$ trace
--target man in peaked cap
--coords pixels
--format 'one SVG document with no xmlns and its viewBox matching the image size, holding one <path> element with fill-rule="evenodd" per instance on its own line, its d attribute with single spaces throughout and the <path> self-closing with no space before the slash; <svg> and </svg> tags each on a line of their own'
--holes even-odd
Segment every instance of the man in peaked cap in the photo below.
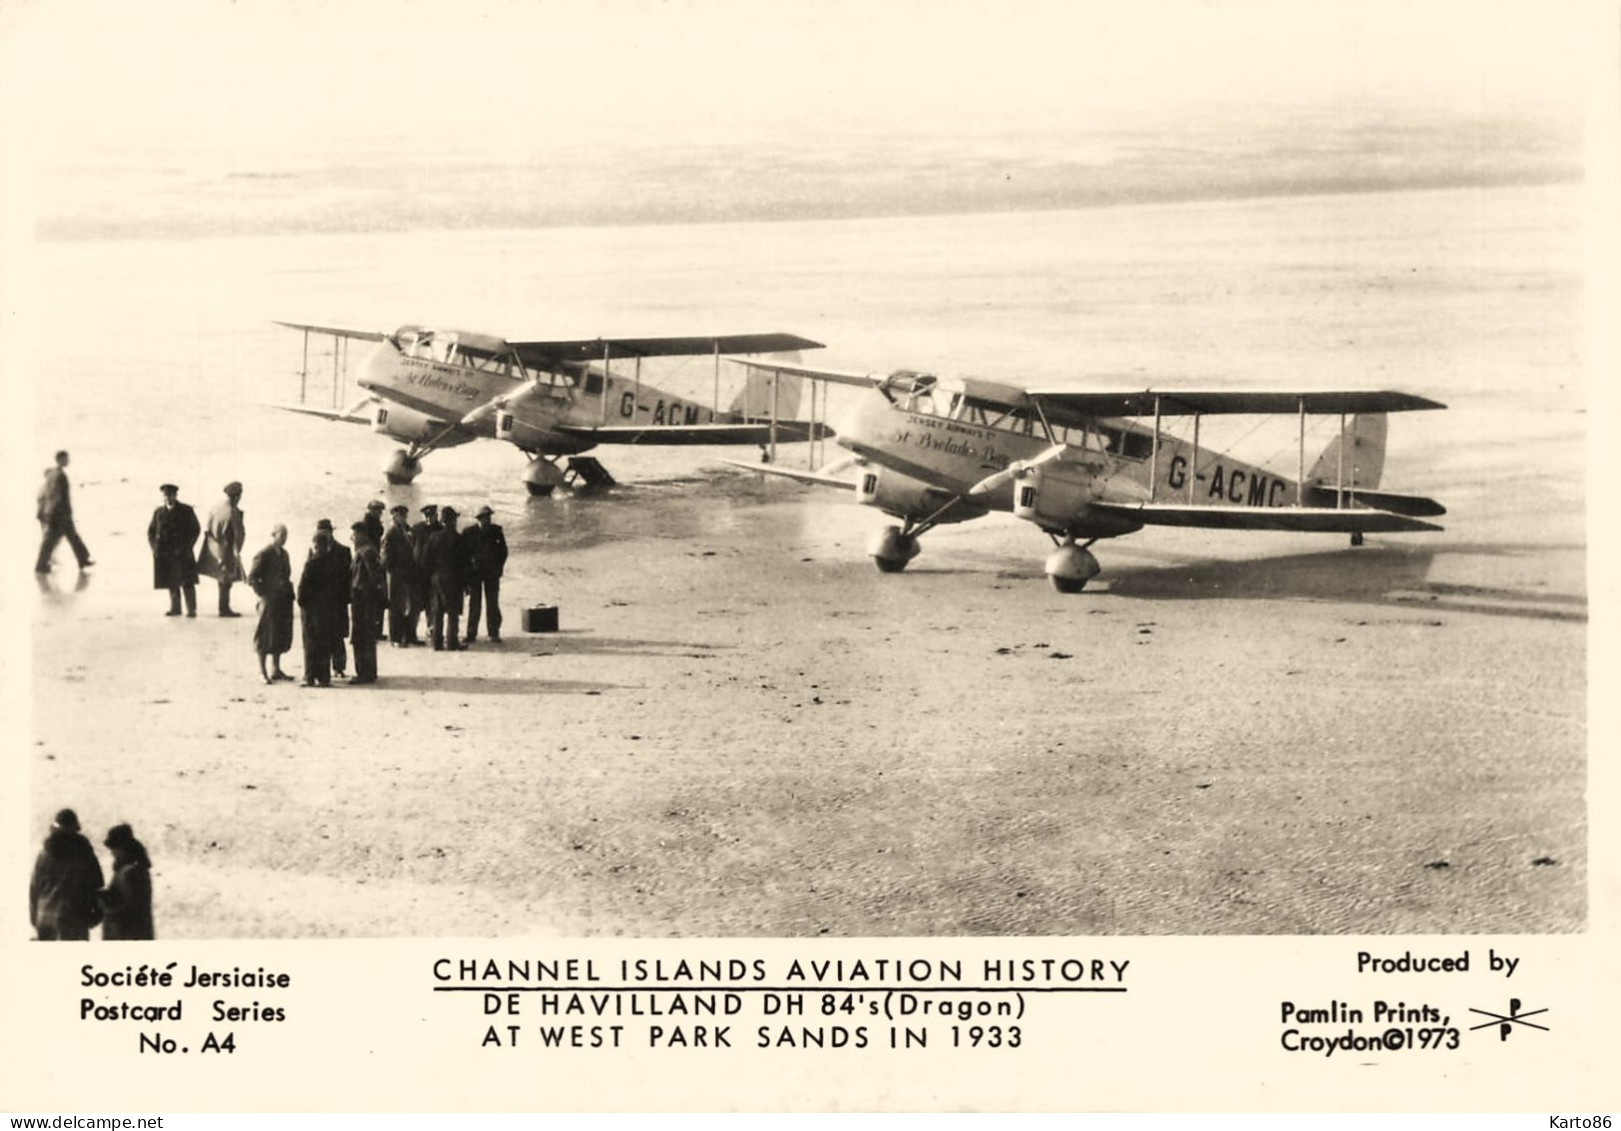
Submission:
<svg viewBox="0 0 1621 1131">
<path fill-rule="evenodd" d="M 411 591 L 412 601 L 408 627 L 410 640 L 421 643 L 417 626 L 419 618 L 427 615 L 429 606 L 429 583 L 426 563 L 427 545 L 433 533 L 440 529 L 437 505 L 427 504 L 421 508 L 423 519 L 411 527 L 411 538 L 416 569 L 416 577 Z"/>
<path fill-rule="evenodd" d="M 502 617 L 499 602 L 500 583 L 508 553 L 502 527 L 492 522 L 493 511 L 487 504 L 478 509 L 476 524 L 468 527 L 462 537 L 468 568 L 468 610 L 466 639 L 471 643 L 477 636 L 481 612 L 487 612 L 487 628 L 489 641 L 499 642 Z"/>
<path fill-rule="evenodd" d="M 201 528 L 193 508 L 178 501 L 178 487 L 172 483 L 164 483 L 160 488 L 164 502 L 155 511 L 148 527 L 148 539 L 154 561 L 154 588 L 168 590 L 170 597 L 169 616 L 180 616 L 183 594 L 188 617 L 194 617 L 196 609 L 195 589 L 198 573 L 194 549 Z"/>
<path fill-rule="evenodd" d="M 393 647 L 404 647 L 418 643 L 412 618 L 412 591 L 416 584 L 417 572 L 408 522 L 409 508 L 402 503 L 391 508 L 391 524 L 382 537 L 380 557 L 387 583 L 388 637 Z"/>
<path fill-rule="evenodd" d="M 353 646 L 355 673 L 351 684 L 369 684 L 377 681 L 376 628 L 380 611 L 386 602 L 386 579 L 377 550 L 371 542 L 366 522 L 353 523 L 351 530 L 354 552 L 349 581 L 349 598 L 351 606 L 351 631 L 350 642 Z"/>
<path fill-rule="evenodd" d="M 361 520 L 365 526 L 369 538 L 374 548 L 380 549 L 385 528 L 383 516 L 387 508 L 385 502 L 380 499 L 373 499 L 367 502 L 366 513 Z"/>
<path fill-rule="evenodd" d="M 335 606 L 334 636 L 331 642 L 331 664 L 334 675 L 341 678 L 347 674 L 348 654 L 345 641 L 350 631 L 350 617 L 348 603 L 348 581 L 353 565 L 353 556 L 349 547 L 335 536 L 332 520 L 324 518 L 317 522 L 317 533 L 325 532 L 331 541 L 331 553 L 335 561 L 333 574 L 342 578 L 342 599 Z"/>
<path fill-rule="evenodd" d="M 51 829 L 36 860 L 30 883 L 30 920 L 38 939 L 44 941 L 88 941 L 90 929 L 102 919 L 98 897 L 104 882 L 101 866 L 89 841 L 81 835 L 79 821 L 72 809 L 63 809 L 57 813 Z"/>
</svg>

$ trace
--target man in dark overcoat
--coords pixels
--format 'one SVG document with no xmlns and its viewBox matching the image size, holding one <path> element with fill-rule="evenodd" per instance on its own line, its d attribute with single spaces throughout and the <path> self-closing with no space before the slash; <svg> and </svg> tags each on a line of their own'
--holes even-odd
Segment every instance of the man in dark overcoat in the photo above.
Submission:
<svg viewBox="0 0 1621 1131">
<path fill-rule="evenodd" d="M 154 588 L 168 590 L 170 598 L 169 616 L 180 616 L 183 594 L 186 615 L 193 618 L 196 613 L 196 584 L 198 576 L 195 546 L 201 531 L 200 523 L 192 507 L 178 500 L 178 486 L 166 482 L 160 488 L 164 503 L 155 510 L 148 529 L 148 539 L 154 561 Z"/>
<path fill-rule="evenodd" d="M 440 510 L 441 527 L 428 537 L 424 566 L 428 577 L 430 636 L 434 650 L 464 650 L 459 634 L 463 590 L 466 583 L 466 566 L 462 541 L 456 530 L 457 512 L 448 506 Z"/>
<path fill-rule="evenodd" d="M 470 642 L 477 638 L 481 612 L 486 612 L 488 637 L 491 642 L 499 642 L 502 614 L 499 605 L 500 583 L 508 553 L 502 527 L 492 522 L 493 510 L 485 504 L 477 511 L 476 523 L 465 530 L 462 535 L 468 566 L 468 604 L 466 640 Z"/>
<path fill-rule="evenodd" d="M 356 672 L 351 680 L 351 684 L 369 684 L 377 681 L 377 613 L 386 604 L 387 594 L 386 577 L 377 551 L 370 541 L 367 526 L 363 521 L 352 525 L 353 559 L 350 574 L 351 636 Z"/>
<path fill-rule="evenodd" d="M 336 538 L 332 520 L 323 518 L 317 522 L 317 530 L 326 532 L 331 542 L 331 551 L 337 563 L 333 568 L 344 577 L 343 601 L 337 612 L 334 637 L 331 644 L 331 665 L 334 674 L 339 677 L 347 675 L 348 655 L 345 641 L 349 634 L 348 579 L 354 559 L 349 548 Z"/>
<path fill-rule="evenodd" d="M 346 609 L 349 587 L 348 571 L 334 554 L 331 533 L 327 530 L 318 530 L 313 540 L 310 554 L 304 565 L 296 592 L 297 602 L 300 608 L 304 662 L 303 686 L 331 687 L 333 646 L 339 637 L 340 617 Z"/>
<path fill-rule="evenodd" d="M 431 536 L 441 527 L 436 504 L 427 504 L 420 509 L 424 519 L 411 527 L 411 536 L 417 576 L 411 592 L 412 598 L 409 629 L 411 638 L 420 642 L 420 637 L 417 626 L 419 617 L 426 617 L 429 609 L 429 584 L 426 566 L 427 546 Z M 428 626 L 431 632 L 431 621 Z"/>
<path fill-rule="evenodd" d="M 412 618 L 412 592 L 417 583 L 417 568 L 407 520 L 410 510 L 403 503 L 391 508 L 391 524 L 382 537 L 380 559 L 386 575 L 388 594 L 388 637 L 394 647 L 403 647 L 419 643 Z"/>
<path fill-rule="evenodd" d="M 59 812 L 36 860 L 30 883 L 30 920 L 38 939 L 44 941 L 88 941 L 90 929 L 101 920 L 99 894 L 103 887 L 103 873 L 93 848 L 81 832 L 74 810 L 64 809 Z"/>
</svg>

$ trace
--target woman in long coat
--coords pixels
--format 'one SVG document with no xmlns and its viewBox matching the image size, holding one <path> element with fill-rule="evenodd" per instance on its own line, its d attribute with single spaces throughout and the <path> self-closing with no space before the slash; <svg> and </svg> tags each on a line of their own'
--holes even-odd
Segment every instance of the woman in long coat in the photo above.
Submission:
<svg viewBox="0 0 1621 1131">
<path fill-rule="evenodd" d="M 280 656 L 291 649 L 293 638 L 293 615 L 295 595 L 291 577 L 290 557 L 284 548 L 288 529 L 280 523 L 272 527 L 271 542 L 255 555 L 248 577 L 248 582 L 259 599 L 258 607 L 259 619 L 253 636 L 262 677 L 266 683 L 293 678 L 281 669 Z M 265 662 L 268 655 L 273 661 L 273 670 L 266 673 Z"/>
<path fill-rule="evenodd" d="M 104 842 L 113 853 L 113 873 L 101 897 L 105 908 L 102 929 L 102 940 L 150 940 L 154 938 L 150 860 L 145 848 L 134 836 L 129 824 L 119 824 L 110 830 Z"/>
</svg>

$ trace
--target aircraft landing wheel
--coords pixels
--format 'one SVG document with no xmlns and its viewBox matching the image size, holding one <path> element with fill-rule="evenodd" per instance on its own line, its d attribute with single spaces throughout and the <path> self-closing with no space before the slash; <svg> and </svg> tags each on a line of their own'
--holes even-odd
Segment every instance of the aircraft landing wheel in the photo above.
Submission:
<svg viewBox="0 0 1621 1131">
<path fill-rule="evenodd" d="M 523 478 L 529 494 L 533 497 L 550 497 L 556 488 L 564 484 L 564 472 L 553 462 L 544 458 L 536 458 L 529 463 L 524 472 Z"/>
<path fill-rule="evenodd" d="M 405 450 L 395 450 L 385 464 L 384 471 L 386 481 L 394 486 L 410 485 L 422 470 L 421 460 L 411 457 Z"/>
<path fill-rule="evenodd" d="M 1088 551 L 1070 542 L 1057 548 L 1046 560 L 1045 570 L 1054 589 L 1059 593 L 1072 594 L 1081 592 L 1088 581 L 1100 572 L 1100 567 L 1094 556 Z"/>
<path fill-rule="evenodd" d="M 917 538 L 903 533 L 898 527 L 891 526 L 878 533 L 869 547 L 869 553 L 881 573 L 899 573 L 921 551 Z"/>
</svg>

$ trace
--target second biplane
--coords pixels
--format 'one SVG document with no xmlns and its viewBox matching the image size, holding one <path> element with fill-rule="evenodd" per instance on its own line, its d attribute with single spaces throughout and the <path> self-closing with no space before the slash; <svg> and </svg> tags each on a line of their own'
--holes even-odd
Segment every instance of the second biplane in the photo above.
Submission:
<svg viewBox="0 0 1621 1131">
<path fill-rule="evenodd" d="M 837 428 L 837 442 L 854 453 L 845 468 L 802 472 L 779 468 L 749 468 L 782 477 L 854 490 L 858 500 L 902 521 L 877 533 L 868 551 L 881 571 L 898 572 L 919 552 L 918 537 L 938 525 L 978 518 L 993 510 L 1008 511 L 1046 531 L 1056 545 L 1044 567 L 1055 589 L 1077 593 L 1101 570 L 1089 547 L 1099 540 L 1136 532 L 1146 525 L 1348 533 L 1357 545 L 1365 533 L 1440 530 L 1425 519 L 1446 513 L 1436 500 L 1381 490 L 1389 413 L 1446 407 L 1423 397 L 1391 391 L 1292 392 L 1186 391 L 1100 392 L 1020 387 L 977 379 L 945 379 L 904 369 L 882 377 L 794 365 L 740 361 L 753 370 L 860 387 L 868 391 Z M 1200 446 L 1200 420 L 1215 414 L 1289 414 L 1299 420 L 1297 466 L 1292 476 Z M 1311 463 L 1307 463 L 1306 420 L 1317 416 L 1338 416 L 1339 429 Z M 1169 417 L 1191 417 L 1191 436 L 1171 435 L 1163 425 Z"/>
<path fill-rule="evenodd" d="M 420 474 L 422 458 L 430 452 L 488 437 L 509 442 L 531 458 L 523 477 L 532 494 L 545 495 L 577 476 L 591 485 L 613 482 L 597 461 L 575 458 L 599 444 L 753 444 L 774 456 L 775 445 L 820 435 L 813 422 L 796 421 L 802 382 L 774 371 L 756 370 L 725 410 L 719 407 L 719 360 L 726 355 L 793 353 L 822 344 L 788 333 L 598 339 L 511 341 L 487 334 L 408 324 L 391 333 L 324 325 L 278 322 L 305 334 L 304 378 L 307 385 L 310 334 L 329 335 L 335 340 L 332 408 L 301 403 L 271 406 L 332 420 L 361 424 L 407 445 L 394 451 L 383 469 L 390 484 L 409 484 Z M 717 377 L 714 402 L 707 405 L 641 381 L 641 361 L 653 357 L 714 357 Z M 351 340 L 375 344 L 353 379 L 365 395 L 347 408 L 337 408 L 338 387 L 347 379 L 347 346 Z"/>
</svg>

